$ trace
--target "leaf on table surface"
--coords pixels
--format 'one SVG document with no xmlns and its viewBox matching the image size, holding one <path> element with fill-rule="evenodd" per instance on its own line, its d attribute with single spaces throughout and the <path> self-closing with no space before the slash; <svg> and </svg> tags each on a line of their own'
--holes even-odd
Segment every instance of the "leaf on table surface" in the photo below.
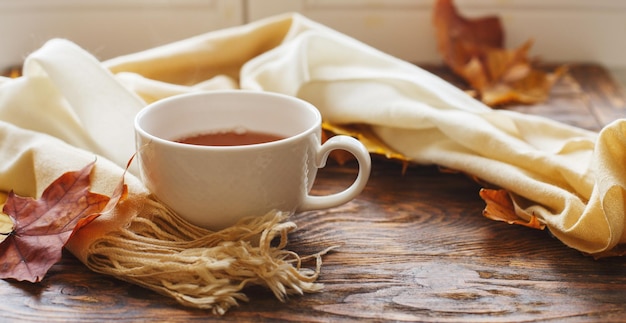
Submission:
<svg viewBox="0 0 626 323">
<path fill-rule="evenodd" d="M 535 216 L 531 216 L 529 221 L 527 221 L 518 216 L 515 210 L 515 206 L 508 192 L 502 189 L 486 189 L 482 188 L 479 193 L 481 198 L 486 202 L 486 206 L 483 212 L 484 216 L 492 220 L 507 222 L 507 223 L 521 225 L 536 229 L 544 229 L 545 225 L 539 221 L 539 219 Z"/>
<path fill-rule="evenodd" d="M 13 227 L 13 223 L 10 218 L 10 217 L 4 214 L 0 214 L 0 242 L 3 240 L 3 236 L 8 236 L 11 232 Z"/>
<path fill-rule="evenodd" d="M 368 125 L 362 124 L 338 125 L 325 122 L 322 125 L 323 130 L 322 137 L 323 142 L 334 135 L 345 135 L 353 137 L 359 140 L 366 148 L 370 153 L 383 156 L 387 158 L 402 161 L 405 169 L 410 161 L 408 157 L 396 151 L 383 142 L 371 129 Z M 346 151 L 338 150 L 331 151 L 330 157 L 340 165 L 343 165 L 348 162 L 355 159 L 353 155 Z"/>
<path fill-rule="evenodd" d="M 101 214 L 113 208 L 126 194 L 126 186 L 122 181 L 111 197 L 90 192 L 90 174 L 96 162 L 92 162 L 79 171 L 65 173 L 47 187 L 40 198 L 21 197 L 10 191 L 4 207 L 2 211 L 12 219 L 12 227 L 10 232 L 0 244 L 0 278 L 10 278 L 21 281 L 39 282 L 53 265 L 61 259 L 63 247 L 74 232 L 92 221 Z"/>
<path fill-rule="evenodd" d="M 545 101 L 548 97 L 551 89 L 560 76 L 566 72 L 566 67 L 558 67 L 552 72 L 546 72 L 536 68 L 528 56 L 532 41 L 528 41 L 516 49 L 504 49 L 504 32 L 500 19 L 496 16 L 492 16 L 469 19 L 460 15 L 452 0 L 438 0 L 434 8 L 433 21 L 435 27 L 438 49 L 443 58 L 446 65 L 456 74 L 465 80 L 485 104 L 494 107 L 515 103 L 532 104 Z"/>
<path fill-rule="evenodd" d="M 12 230 L 13 226 L 13 222 L 9 216 L 5 214 L 1 213 L 0 214 L 0 243 L 9 235 Z M 5 203 L 8 195 L 3 192 L 0 192 L 0 207 L 3 207 Z"/>
<path fill-rule="evenodd" d="M 12 78 L 17 78 L 21 76 L 22 76 L 21 67 L 22 66 L 13 66 L 9 68 L 8 68 L 3 71 L 2 70 L 1 76 Z"/>
</svg>

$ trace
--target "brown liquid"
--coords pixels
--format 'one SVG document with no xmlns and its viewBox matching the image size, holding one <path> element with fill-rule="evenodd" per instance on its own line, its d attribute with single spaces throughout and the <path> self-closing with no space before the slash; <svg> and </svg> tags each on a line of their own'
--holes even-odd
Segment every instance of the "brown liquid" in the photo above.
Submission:
<svg viewBox="0 0 626 323">
<path fill-rule="evenodd" d="M 232 131 L 227 132 L 223 132 L 209 133 L 190 136 L 175 140 L 176 142 L 188 144 L 210 146 L 228 146 L 247 145 L 264 143 L 284 139 L 284 137 L 272 134 L 253 131 L 238 132 Z"/>
</svg>

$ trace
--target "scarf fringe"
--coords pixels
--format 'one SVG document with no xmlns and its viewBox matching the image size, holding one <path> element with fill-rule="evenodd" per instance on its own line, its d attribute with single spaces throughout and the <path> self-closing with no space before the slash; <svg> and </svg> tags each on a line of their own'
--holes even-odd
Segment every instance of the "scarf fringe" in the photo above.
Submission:
<svg viewBox="0 0 626 323">
<path fill-rule="evenodd" d="M 321 257 L 334 248 L 330 248 L 306 257 L 301 257 L 296 253 L 284 249 L 288 242 L 288 233 L 296 228 L 295 224 L 286 220 L 290 214 L 282 212 L 270 212 L 264 216 L 245 219 L 230 228 L 215 232 L 191 225 L 153 199 L 147 199 L 144 208 L 127 227 L 116 230 L 95 241 L 89 248 L 86 265 L 92 270 L 136 284 L 173 298 L 183 305 L 203 309 L 210 309 L 216 314 L 222 315 L 239 302 L 249 300 L 242 290 L 246 285 L 260 285 L 268 287 L 280 301 L 285 301 L 288 295 L 319 292 L 324 286 L 315 282 L 319 276 L 322 263 Z M 302 268 L 302 262 L 311 259 L 315 260 L 315 268 Z M 276 246 L 271 245 L 278 238 Z"/>
</svg>

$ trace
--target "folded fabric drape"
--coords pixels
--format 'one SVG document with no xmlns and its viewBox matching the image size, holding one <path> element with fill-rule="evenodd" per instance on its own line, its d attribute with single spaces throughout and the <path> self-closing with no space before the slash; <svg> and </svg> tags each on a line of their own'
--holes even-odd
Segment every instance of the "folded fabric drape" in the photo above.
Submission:
<svg viewBox="0 0 626 323">
<path fill-rule="evenodd" d="M 624 121 L 618 120 L 596 133 L 570 126 L 540 117 L 502 110 L 493 110 L 436 76 L 414 65 L 391 56 L 297 14 L 285 14 L 261 20 L 245 25 L 208 33 L 144 51 L 99 62 L 70 42 L 59 40 L 50 41 L 25 61 L 24 78 L 0 81 L 0 119 L 20 127 L 50 134 L 70 144 L 99 154 L 123 166 L 133 152 L 132 117 L 145 104 L 174 94 L 228 87 L 279 92 L 308 100 L 319 108 L 326 122 L 337 124 L 359 124 L 367 126 L 388 145 L 418 164 L 436 164 L 470 174 L 508 191 L 515 200 L 517 216 L 527 220 L 534 216 L 544 223 L 554 235 L 570 247 L 594 255 L 607 255 L 626 244 L 625 223 Z M 10 170 L 11 159 L 0 161 L 1 169 Z M 0 182 L 0 189 L 7 190 L 16 182 Z"/>
</svg>

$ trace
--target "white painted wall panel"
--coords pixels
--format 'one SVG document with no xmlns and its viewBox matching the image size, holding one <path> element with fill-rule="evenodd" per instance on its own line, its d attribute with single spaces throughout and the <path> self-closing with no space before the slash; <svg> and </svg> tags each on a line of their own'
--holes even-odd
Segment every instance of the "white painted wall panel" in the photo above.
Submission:
<svg viewBox="0 0 626 323">
<path fill-rule="evenodd" d="M 471 17 L 496 14 L 501 17 L 507 38 L 507 47 L 516 47 L 531 37 L 535 41 L 531 54 L 547 61 L 586 61 L 602 63 L 610 67 L 626 67 L 626 1 L 616 0 L 458 0 L 454 2 L 464 15 Z M 299 12 L 311 18 L 403 59 L 415 62 L 440 62 L 440 57 L 436 50 L 431 16 L 434 0 L 248 0 L 247 20 L 253 20 L 282 12 L 293 11 Z"/>
<path fill-rule="evenodd" d="M 441 62 L 436 49 L 431 17 L 434 0 L 0 0 L 0 69 L 20 63 L 26 55 L 51 37 L 65 37 L 73 40 L 102 59 L 140 50 L 217 29 L 237 25 L 279 13 L 296 11 L 391 54 L 409 61 L 432 63 Z M 502 19 L 507 37 L 507 47 L 516 47 L 531 37 L 536 41 L 531 54 L 547 61 L 584 61 L 601 63 L 611 68 L 626 68 L 626 0 L 455 0 L 464 15 L 475 16 L 497 13 Z"/>
<path fill-rule="evenodd" d="M 140 0 L 0 0 L 0 70 L 20 63 L 27 54 L 38 48 L 48 39 L 56 37 L 68 38 L 85 48 L 101 59 L 105 59 L 159 45 L 216 29 L 243 24 L 243 0 L 172 0 L 168 1 Z"/>
</svg>

